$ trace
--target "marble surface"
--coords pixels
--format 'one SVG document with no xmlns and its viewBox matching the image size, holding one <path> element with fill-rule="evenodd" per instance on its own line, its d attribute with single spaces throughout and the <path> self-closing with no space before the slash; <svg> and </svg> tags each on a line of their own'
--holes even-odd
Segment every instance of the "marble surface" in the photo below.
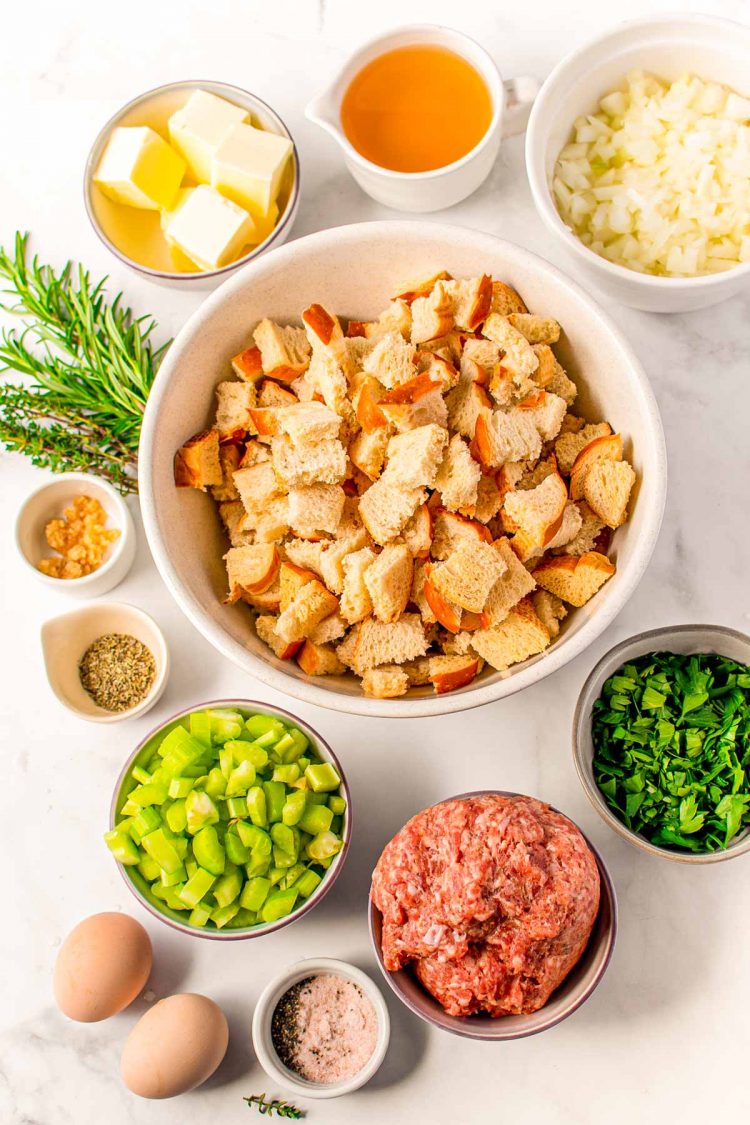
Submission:
<svg viewBox="0 0 750 1125">
<path fill-rule="evenodd" d="M 4 967 L 0 1027 L 0 1122 L 29 1125 L 114 1125 L 251 1121 L 241 1096 L 273 1088 L 253 1057 L 249 1037 L 253 1005 L 271 971 L 306 955 L 337 955 L 377 974 L 368 941 L 365 907 L 369 872 L 384 842 L 417 809 L 457 791 L 497 786 L 550 799 L 580 823 L 604 853 L 617 885 L 621 915 L 620 939 L 609 972 L 593 998 L 568 1021 L 540 1037 L 498 1046 L 462 1041 L 427 1029 L 388 996 L 394 1029 L 387 1061 L 369 1086 L 346 1099 L 308 1106 L 310 1122 L 378 1123 L 388 1118 L 456 1125 L 485 1121 L 590 1125 L 661 1121 L 702 1122 L 717 1112 L 729 1120 L 748 1110 L 746 1001 L 749 985 L 747 859 L 698 870 L 646 858 L 610 832 L 588 805 L 573 770 L 569 729 L 578 689 L 599 654 L 634 631 L 668 622 L 711 621 L 750 631 L 747 593 L 750 372 L 750 293 L 717 308 L 666 318 L 608 306 L 647 367 L 663 413 L 671 466 L 667 515 L 652 564 L 633 599 L 605 636 L 569 667 L 525 693 L 479 711 L 415 723 L 365 721 L 307 707 L 303 715 L 328 738 L 344 761 L 355 796 L 357 827 L 351 855 L 335 889 L 310 917 L 273 938 L 224 946 L 172 933 L 138 911 L 101 842 L 112 788 L 126 754 L 153 724 L 192 702 L 231 694 L 286 702 L 218 657 L 182 617 L 156 573 L 141 531 L 136 566 L 114 597 L 143 606 L 161 622 L 171 647 L 174 670 L 158 709 L 138 721 L 103 729 L 77 721 L 59 707 L 46 685 L 39 646 L 40 623 L 72 606 L 22 570 L 11 543 L 14 512 L 42 475 L 14 457 L 0 457 L 3 784 L 0 788 L 0 852 L 3 858 L 1 954 Z M 562 8 L 551 0 L 530 0 L 521 9 L 474 0 L 355 5 L 349 0 L 276 0 L 272 5 L 225 0 L 131 0 L 127 5 L 29 0 L 4 11 L 0 109 L 4 154 L 0 188 L 0 242 L 18 227 L 33 230 L 35 248 L 56 262 L 75 254 L 97 274 L 107 272 L 137 308 L 155 313 L 165 334 L 176 331 L 201 297 L 151 286 L 119 269 L 87 225 L 79 186 L 86 150 L 102 122 L 129 97 L 164 81 L 206 76 L 247 86 L 273 104 L 290 125 L 304 161 L 303 198 L 295 236 L 340 223 L 391 216 L 359 192 L 344 170 L 334 143 L 304 120 L 301 109 L 361 39 L 399 22 L 428 20 L 460 26 L 484 42 L 505 73 L 547 74 L 561 53 L 619 19 L 671 8 L 660 0 L 602 5 L 586 0 Z M 146 1103 L 126 1093 L 117 1074 L 121 1045 L 147 1001 L 100 1025 L 68 1024 L 51 1003 L 51 969 L 61 938 L 82 916 L 104 909 L 127 909 L 146 922 L 155 947 L 154 995 L 202 990 L 223 1005 L 231 1024 L 230 1054 L 206 1087 L 173 1103 Z M 505 144 L 488 183 L 444 218 L 511 238 L 565 267 L 534 214 L 523 170 L 522 139 Z M 704 0 L 704 8 L 736 19 L 750 19 L 748 0 Z"/>
</svg>

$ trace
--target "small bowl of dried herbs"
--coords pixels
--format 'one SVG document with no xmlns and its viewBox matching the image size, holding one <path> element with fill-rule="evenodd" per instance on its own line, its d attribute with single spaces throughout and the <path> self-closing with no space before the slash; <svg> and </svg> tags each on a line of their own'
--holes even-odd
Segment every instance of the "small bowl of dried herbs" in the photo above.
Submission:
<svg viewBox="0 0 750 1125">
<path fill-rule="evenodd" d="M 164 691 L 169 671 L 169 654 L 164 636 L 155 621 L 142 610 L 123 603 L 90 604 L 44 623 L 41 635 L 45 666 L 50 686 L 60 702 L 80 718 L 99 723 L 110 723 L 142 715 L 154 706 Z"/>
<path fill-rule="evenodd" d="M 574 718 L 573 739 L 575 764 L 585 791 L 598 813 L 615 832 L 645 852 L 682 863 L 703 864 L 719 862 L 750 852 L 750 637 L 724 626 L 685 625 L 646 631 L 615 646 L 598 662 L 581 690 Z"/>
</svg>

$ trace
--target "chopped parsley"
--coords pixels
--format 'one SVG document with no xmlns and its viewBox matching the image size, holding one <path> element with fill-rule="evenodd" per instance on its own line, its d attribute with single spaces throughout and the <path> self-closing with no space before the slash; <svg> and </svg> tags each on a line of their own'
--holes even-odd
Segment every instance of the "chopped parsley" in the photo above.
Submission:
<svg viewBox="0 0 750 1125">
<path fill-rule="evenodd" d="M 606 681 L 592 711 L 593 762 L 595 781 L 620 821 L 655 845 L 694 853 L 724 849 L 737 834 L 750 828 L 750 668 L 716 654 L 683 655 L 656 651 L 625 664 Z"/>
</svg>

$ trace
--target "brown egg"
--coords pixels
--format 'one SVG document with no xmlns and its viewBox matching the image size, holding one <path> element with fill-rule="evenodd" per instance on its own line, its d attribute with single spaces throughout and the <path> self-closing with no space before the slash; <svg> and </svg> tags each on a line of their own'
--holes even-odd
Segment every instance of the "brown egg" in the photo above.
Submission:
<svg viewBox="0 0 750 1125">
<path fill-rule="evenodd" d="M 82 1022 L 96 1022 L 110 1017 L 126 1008 L 145 987 L 152 969 L 152 949 L 149 937 L 143 926 L 133 918 L 123 913 L 107 912 L 87 917 L 71 931 L 59 951 L 54 972 L 54 994 L 60 1010 L 71 1019 Z"/>
<path fill-rule="evenodd" d="M 222 1010 L 210 999 L 198 994 L 187 993 L 170 996 L 160 1001 L 143 1016 L 132 1030 L 126 1041 L 121 1060 L 121 1073 L 126 1086 L 134 1093 L 144 1098 L 159 1099 L 172 1097 L 188 1091 L 202 1084 L 214 1073 L 225 1055 L 228 1043 L 228 1025 Z"/>
</svg>

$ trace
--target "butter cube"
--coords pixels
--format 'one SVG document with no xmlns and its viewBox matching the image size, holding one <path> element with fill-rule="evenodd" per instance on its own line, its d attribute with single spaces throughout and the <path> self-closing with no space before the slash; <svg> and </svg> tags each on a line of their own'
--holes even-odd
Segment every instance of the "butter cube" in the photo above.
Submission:
<svg viewBox="0 0 750 1125">
<path fill-rule="evenodd" d="M 233 127 L 247 120 L 249 115 L 247 111 L 207 91 L 195 90 L 181 109 L 177 110 L 170 118 L 168 124 L 171 142 L 184 157 L 194 176 L 200 182 L 209 184 L 211 176 L 211 165 L 214 154 Z"/>
<path fill-rule="evenodd" d="M 186 168 L 185 162 L 158 133 L 149 127 L 118 127 L 113 130 L 94 176 L 94 181 L 107 196 L 116 202 L 144 209 L 157 210 L 170 207 L 174 201 Z"/>
<path fill-rule="evenodd" d="M 236 259 L 246 244 L 257 242 L 255 223 L 247 211 L 222 196 L 210 186 L 198 185 L 178 208 L 166 226 L 165 233 L 168 241 L 202 269 L 206 270 L 218 268 Z"/>
<path fill-rule="evenodd" d="M 292 152 L 293 145 L 287 138 L 254 127 L 248 124 L 238 124 L 229 133 L 216 151 L 212 164 L 211 185 L 260 219 L 267 215 L 277 196 L 285 166 Z"/>
<path fill-rule="evenodd" d="M 167 228 L 177 212 L 192 194 L 196 189 L 191 186 L 185 186 L 179 188 L 177 193 L 170 207 L 161 209 L 160 223 L 162 231 L 166 232 Z"/>
</svg>

